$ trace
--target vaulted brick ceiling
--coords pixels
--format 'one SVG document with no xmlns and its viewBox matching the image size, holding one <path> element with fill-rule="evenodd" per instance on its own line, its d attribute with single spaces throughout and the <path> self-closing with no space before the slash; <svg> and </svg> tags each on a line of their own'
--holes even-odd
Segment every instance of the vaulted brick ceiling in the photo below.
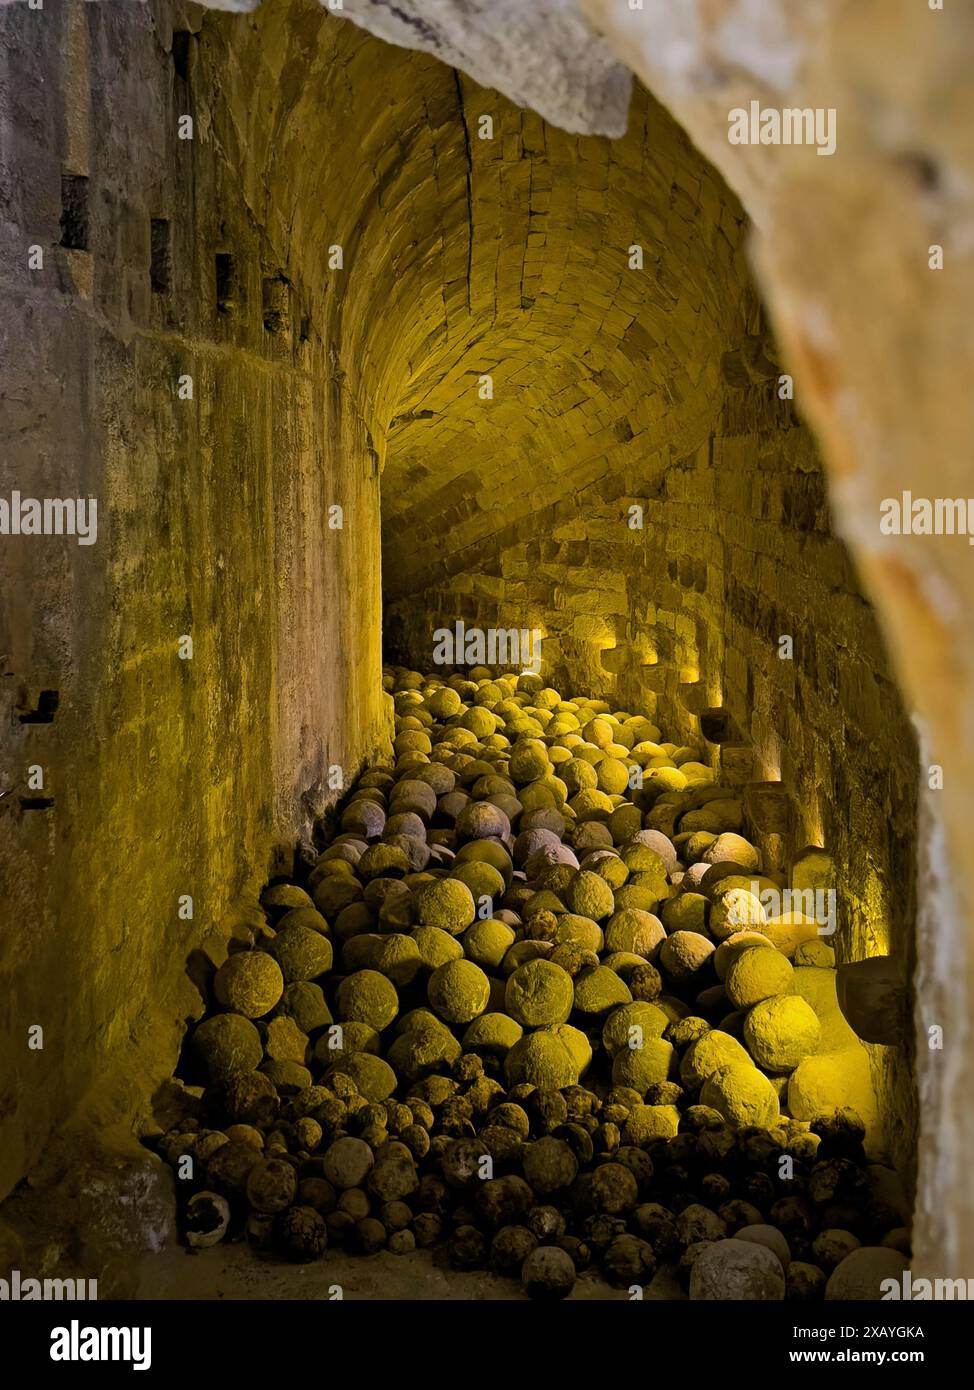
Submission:
<svg viewBox="0 0 974 1390">
<path fill-rule="evenodd" d="M 248 79 L 224 85 L 240 107 L 230 113 L 256 181 L 245 193 L 261 220 L 289 213 L 280 238 L 322 292 L 323 334 L 330 341 L 334 369 L 369 425 L 382 464 L 384 592 L 393 600 L 443 582 L 516 534 L 541 533 L 588 494 L 612 491 L 637 462 L 644 473 L 657 450 L 690 451 L 705 437 L 718 403 L 721 353 L 740 339 L 753 302 L 740 249 L 742 215 L 734 199 L 665 112 L 642 91 L 635 93 L 628 133 L 620 140 L 566 134 L 428 57 L 376 45 L 322 10 L 300 6 L 264 6 L 248 40 L 212 57 Z M 344 269 L 329 269 L 329 247 L 342 246 Z M 643 247 L 643 269 L 629 269 L 628 249 Z M 479 379 L 491 376 L 493 399 L 482 399 Z M 482 115 L 492 118 L 492 139 L 480 139 Z M 220 40 L 204 25 L 203 48 Z"/>
</svg>

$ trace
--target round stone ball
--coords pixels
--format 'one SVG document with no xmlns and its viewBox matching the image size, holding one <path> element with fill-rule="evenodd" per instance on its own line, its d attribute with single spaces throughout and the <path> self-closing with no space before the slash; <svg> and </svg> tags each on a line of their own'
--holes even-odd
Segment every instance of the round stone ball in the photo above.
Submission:
<svg viewBox="0 0 974 1390">
<path fill-rule="evenodd" d="M 510 1048 L 505 1059 L 505 1074 L 509 1085 L 527 1084 L 544 1090 L 559 1090 L 567 1086 L 577 1084 L 580 1075 L 574 1059 L 565 1044 L 551 1033 L 541 1031 L 524 1036 Z"/>
<path fill-rule="evenodd" d="M 456 833 L 462 842 L 485 839 L 493 839 L 504 840 L 509 838 L 511 831 L 510 820 L 501 809 L 488 801 L 479 800 L 467 803 L 456 818 Z"/>
<path fill-rule="evenodd" d="M 337 991 L 336 1008 L 339 1018 L 343 1021 L 364 1023 L 378 1032 L 389 1026 L 396 1017 L 399 1007 L 398 995 L 394 986 L 384 975 L 372 970 L 361 970 L 343 980 Z"/>
<path fill-rule="evenodd" d="M 420 925 L 440 928 L 457 937 L 475 920 L 476 912 L 473 896 L 465 884 L 455 879 L 439 879 L 422 885 L 416 892 L 415 905 Z"/>
<path fill-rule="evenodd" d="M 292 883 L 278 883 L 265 888 L 260 895 L 261 904 L 270 917 L 275 922 L 287 912 L 296 907 L 313 907 L 312 900 L 304 889 Z"/>
<path fill-rule="evenodd" d="M 602 1256 L 602 1270 L 607 1281 L 612 1287 L 630 1289 L 638 1285 L 644 1286 L 648 1284 L 656 1268 L 656 1258 L 652 1247 L 648 1242 L 630 1234 L 623 1234 L 612 1240 Z"/>
<path fill-rule="evenodd" d="M 392 1232 L 406 1229 L 413 1220 L 412 1209 L 402 1200 L 395 1199 L 384 1203 L 379 1212 L 379 1217 L 388 1232 Z"/>
<path fill-rule="evenodd" d="M 805 1056 L 815 1053 L 821 1040 L 821 1029 L 817 1015 L 808 1003 L 798 996 L 777 995 L 753 1005 L 744 1021 L 744 1040 L 752 1057 L 759 1067 L 775 1073 L 785 1073 L 793 1071 Z"/>
<path fill-rule="evenodd" d="M 760 931 L 767 921 L 767 914 L 759 898 L 743 888 L 733 888 L 718 893 L 714 896 L 710 909 L 708 924 L 710 933 L 716 941 L 721 942 L 741 930 L 755 929 Z"/>
<path fill-rule="evenodd" d="M 354 1052 L 368 1052 L 378 1055 L 381 1049 L 381 1040 L 379 1034 L 367 1024 L 348 1021 L 341 1024 L 339 1028 L 330 1028 L 319 1036 L 316 1041 L 313 1053 L 314 1061 L 322 1068 L 330 1067 L 344 1056 Z"/>
<path fill-rule="evenodd" d="M 281 1159 L 258 1159 L 247 1176 L 246 1191 L 247 1199 L 256 1211 L 266 1214 L 273 1214 L 285 1210 L 293 1201 L 297 1187 L 296 1171 L 291 1164 Z"/>
<path fill-rule="evenodd" d="M 376 1217 L 367 1217 L 357 1221 L 349 1233 L 349 1245 L 357 1254 L 368 1255 L 378 1253 L 386 1244 L 387 1234 L 383 1225 Z"/>
<path fill-rule="evenodd" d="M 786 1272 L 786 1297 L 789 1301 L 800 1302 L 817 1302 L 822 1299 L 827 1281 L 827 1275 L 815 1265 L 792 1260 Z"/>
<path fill-rule="evenodd" d="M 261 1156 L 261 1150 L 250 1143 L 230 1141 L 220 1146 L 206 1163 L 206 1176 L 208 1184 L 228 1195 L 241 1196 L 245 1193 L 247 1179 L 252 1168 Z"/>
<path fill-rule="evenodd" d="M 490 997 L 490 982 L 484 971 L 470 961 L 457 959 L 436 969 L 429 978 L 427 990 L 430 1005 L 439 1017 L 450 1024 L 467 1024 L 487 1010 Z"/>
<path fill-rule="evenodd" d="M 419 1187 L 420 1181 L 415 1162 L 407 1148 L 399 1144 L 390 1147 L 391 1152 L 380 1152 L 369 1174 L 367 1182 L 368 1192 L 381 1203 L 397 1202 L 412 1195 Z"/>
<path fill-rule="evenodd" d="M 357 866 L 357 875 L 363 882 L 382 877 L 391 877 L 400 878 L 410 871 L 410 861 L 404 850 L 396 845 L 388 843 L 379 843 L 371 846 L 361 857 Z"/>
<path fill-rule="evenodd" d="M 212 1097 L 226 1121 L 236 1124 L 269 1127 L 277 1117 L 280 1109 L 280 1101 L 272 1078 L 261 1071 L 231 1073 L 207 1094 L 207 1102 Z"/>
<path fill-rule="evenodd" d="M 342 1191 L 363 1186 L 374 1162 L 373 1152 L 368 1144 L 361 1139 L 348 1136 L 343 1136 L 332 1143 L 323 1155 L 322 1166 L 325 1178 L 336 1188 Z"/>
<path fill-rule="evenodd" d="M 574 979 L 574 1006 L 581 1014 L 602 1015 L 610 1013 L 618 1005 L 632 1002 L 632 997 L 629 988 L 619 975 L 606 966 L 592 966 L 581 971 Z"/>
<path fill-rule="evenodd" d="M 214 978 L 214 993 L 221 1006 L 251 1020 L 263 1016 L 278 1004 L 284 991 L 284 977 L 276 960 L 263 950 L 239 951 L 230 956 L 218 970 Z"/>
<path fill-rule="evenodd" d="M 214 1016 L 201 1022 L 194 1031 L 192 1041 L 193 1050 L 204 1066 L 211 1081 L 218 1081 L 237 1071 L 248 1072 L 255 1070 L 262 1060 L 263 1052 L 260 1036 L 254 1024 L 240 1014 L 228 1013 Z"/>
<path fill-rule="evenodd" d="M 453 867 L 450 877 L 466 885 L 470 891 L 476 903 L 480 904 L 486 898 L 499 903 L 505 891 L 506 885 L 503 873 L 493 865 L 484 861 L 468 860 Z"/>
<path fill-rule="evenodd" d="M 583 791 L 596 789 L 598 782 L 598 776 L 594 765 L 584 758 L 579 757 L 570 759 L 560 766 L 560 775 L 572 797 Z"/>
<path fill-rule="evenodd" d="M 881 1246 L 867 1246 L 852 1251 L 834 1269 L 827 1282 L 825 1293 L 826 1300 L 876 1301 L 891 1293 L 895 1286 L 900 1296 L 904 1298 L 903 1277 L 909 1267 L 909 1260 L 901 1252 Z"/>
<path fill-rule="evenodd" d="M 791 1258 L 790 1248 L 786 1239 L 778 1228 L 767 1224 L 757 1223 L 743 1226 L 735 1232 L 735 1238 L 761 1245 L 768 1249 L 778 1258 L 783 1270 L 787 1271 Z"/>
<path fill-rule="evenodd" d="M 342 911 L 353 903 L 362 900 L 363 892 L 361 885 L 350 873 L 336 873 L 324 877 L 317 883 L 314 893 L 314 904 L 321 914 L 330 919 L 337 917 Z"/>
<path fill-rule="evenodd" d="M 662 977 L 656 967 L 647 963 L 636 967 L 628 972 L 626 982 L 632 994 L 634 1001 L 651 1002 L 659 998 L 663 989 Z"/>
<path fill-rule="evenodd" d="M 413 813 L 419 815 L 424 821 L 429 819 L 436 810 L 436 793 L 428 783 L 417 778 L 404 778 L 395 785 L 390 796 L 390 814 Z"/>
<path fill-rule="evenodd" d="M 638 1199 L 638 1185 L 636 1177 L 629 1167 L 619 1162 L 602 1163 L 591 1172 L 583 1173 L 573 1187 L 572 1194 L 576 1211 L 582 1217 L 600 1214 L 621 1216 L 636 1206 Z"/>
<path fill-rule="evenodd" d="M 774 948 L 774 943 L 765 934 L 750 930 L 735 933 L 720 944 L 714 953 L 714 967 L 718 980 L 724 981 L 731 966 L 738 957 L 748 950 L 758 947 Z"/>
<path fill-rule="evenodd" d="M 284 979 L 288 983 L 313 980 L 331 970 L 333 955 L 331 943 L 328 938 L 312 928 L 296 925 L 279 932 L 270 944 L 269 950 L 280 966 Z"/>
<path fill-rule="evenodd" d="M 500 1228 L 494 1236 L 490 1248 L 490 1264 L 493 1271 L 501 1276 L 518 1277 L 525 1260 L 538 1246 L 537 1238 L 527 1227 L 520 1225 L 508 1225 Z"/>
<path fill-rule="evenodd" d="M 678 983 L 691 979 L 708 961 L 715 949 L 713 942 L 697 932 L 680 930 L 667 937 L 660 947 L 659 954 L 659 963 L 670 979 Z"/>
<path fill-rule="evenodd" d="M 346 1076 L 353 1081 L 360 1095 L 372 1103 L 380 1103 L 392 1095 L 396 1088 L 398 1081 L 394 1071 L 382 1058 L 366 1052 L 352 1052 L 344 1055 L 332 1066 L 327 1074 L 327 1084 L 331 1084 L 336 1075 Z"/>
<path fill-rule="evenodd" d="M 342 831 L 358 835 L 367 840 L 377 840 L 382 833 L 385 823 L 385 812 L 381 805 L 372 800 L 363 799 L 351 802 L 342 814 L 340 823 Z"/>
<path fill-rule="evenodd" d="M 721 1067 L 733 1064 L 750 1066 L 750 1059 L 748 1053 L 738 1040 L 722 1030 L 712 1029 L 692 1043 L 683 1056 L 680 1067 L 680 1081 L 689 1090 L 695 1090 L 702 1086 L 708 1077 Z"/>
<path fill-rule="evenodd" d="M 453 1065 L 461 1055 L 461 1047 L 449 1029 L 437 1021 L 436 1025 L 422 1024 L 403 1033 L 393 1041 L 387 1052 L 387 1060 L 401 1079 L 411 1082 L 431 1073 Z"/>
<path fill-rule="evenodd" d="M 517 1021 L 502 1013 L 490 1012 L 481 1015 L 471 1023 L 464 1034 L 462 1044 L 464 1052 L 477 1052 L 503 1058 L 514 1044 L 518 1042 L 523 1035 L 523 1028 Z"/>
<path fill-rule="evenodd" d="M 547 775 L 551 766 L 547 747 L 541 739 L 522 738 L 518 740 L 511 751 L 508 767 L 510 776 L 519 786 Z"/>
<path fill-rule="evenodd" d="M 461 716 L 459 721 L 462 728 L 469 730 L 477 740 L 485 739 L 494 733 L 497 726 L 497 721 L 494 715 L 487 709 L 481 706 L 473 706 L 467 708 Z"/>
<path fill-rule="evenodd" d="M 514 861 L 521 867 L 528 863 L 538 850 L 546 849 L 557 851 L 561 844 L 560 836 L 554 831 L 543 827 L 538 827 L 528 830 L 522 830 L 515 839 L 513 850 Z"/>
<path fill-rule="evenodd" d="M 661 905 L 660 915 L 667 932 L 674 933 L 681 930 L 692 931 L 705 935 L 707 931 L 707 921 L 709 913 L 709 899 L 704 895 L 690 891 L 683 891 L 677 897 L 668 899 Z"/>
<path fill-rule="evenodd" d="M 590 870 L 579 870 L 571 881 L 566 892 L 567 905 L 573 913 L 597 922 L 609 917 L 615 909 L 615 904 L 612 889 L 602 876 Z"/>
<path fill-rule="evenodd" d="M 417 946 L 423 964 L 430 972 L 451 960 L 458 959 L 463 955 L 463 948 L 459 940 L 441 928 L 422 926 L 413 929 L 410 934 Z"/>
<path fill-rule="evenodd" d="M 534 1196 L 529 1185 L 519 1176 L 510 1174 L 479 1183 L 475 1200 L 475 1208 L 480 1226 L 494 1232 L 505 1225 L 522 1224 L 534 1203 Z"/>
<path fill-rule="evenodd" d="M 607 951 L 631 953 L 649 960 L 654 959 L 666 937 L 662 923 L 654 914 L 637 909 L 627 908 L 613 914 L 605 929 L 605 947 Z"/>
<path fill-rule="evenodd" d="M 429 711 L 437 721 L 444 721 L 459 714 L 463 707 L 461 698 L 457 691 L 448 686 L 442 686 L 431 693 L 428 697 L 426 703 Z"/>
<path fill-rule="evenodd" d="M 675 1105 L 659 1104 L 654 1105 L 644 1104 L 633 1107 L 628 1113 L 623 1130 L 623 1140 L 625 1144 L 643 1146 L 658 1139 L 667 1139 L 675 1137 L 679 1131 L 680 1113 Z"/>
<path fill-rule="evenodd" d="M 690 1300 L 695 1301 L 781 1301 L 785 1295 L 785 1279 L 781 1263 L 777 1255 L 763 1245 L 732 1238 L 713 1242 L 701 1251 L 693 1263 L 690 1278 Z"/>
<path fill-rule="evenodd" d="M 276 1230 L 277 1240 L 284 1254 L 294 1262 L 309 1262 L 319 1258 L 327 1247 L 327 1228 L 324 1218 L 311 1206 L 295 1205 L 280 1215 Z"/>
<path fill-rule="evenodd" d="M 557 965 L 543 959 L 536 959 L 519 966 L 508 978 L 505 991 L 505 1009 L 518 1023 L 531 1028 L 566 1022 L 572 1010 L 574 999 L 574 988 L 571 976 Z"/>
<path fill-rule="evenodd" d="M 560 944 L 576 944 L 582 949 L 597 953 L 603 950 L 604 942 L 603 932 L 596 922 L 589 918 L 573 913 L 564 913 L 556 918 L 555 941 Z M 536 915 L 547 917 L 547 913 Z M 533 922 L 536 918 L 532 916 L 529 920 Z"/>
<path fill-rule="evenodd" d="M 423 965 L 418 946 L 411 936 L 397 932 L 380 935 L 371 952 L 368 963 L 370 968 L 387 977 L 395 986 L 402 988 L 410 985 L 422 969 Z"/>
<path fill-rule="evenodd" d="M 857 1237 L 846 1230 L 829 1228 L 819 1233 L 812 1244 L 812 1254 L 818 1265 L 827 1273 L 831 1273 L 852 1251 L 861 1248 L 861 1243 Z"/>
<path fill-rule="evenodd" d="M 586 822 L 589 827 L 599 826 L 602 830 L 607 831 L 611 843 L 617 846 L 623 845 L 630 841 L 635 833 L 641 833 L 642 813 L 632 802 L 621 801 L 605 823 L 597 822 Z M 601 845 L 605 844 L 604 838 L 600 837 Z M 590 838 L 586 835 L 586 841 Z"/>
<path fill-rule="evenodd" d="M 631 875 L 631 884 L 638 884 L 656 901 L 668 899 L 669 893 L 665 863 L 658 853 L 647 846 L 636 843 L 628 846 L 622 853 L 623 860 Z"/>
<path fill-rule="evenodd" d="M 422 818 L 413 812 L 402 812 L 388 818 L 383 835 L 425 839 L 426 834 L 426 828 Z M 365 899 L 368 900 L 368 892 Z"/>
<path fill-rule="evenodd" d="M 762 862 L 760 853 L 751 843 L 735 832 L 725 832 L 719 834 L 703 853 L 702 860 L 711 865 L 722 863 L 731 863 L 748 872 L 760 872 Z"/>
<path fill-rule="evenodd" d="M 559 1023 L 546 1026 L 544 1030 L 562 1042 L 573 1059 L 578 1075 L 582 1076 L 592 1061 L 593 1051 L 587 1036 L 579 1029 L 567 1023 Z"/>
<path fill-rule="evenodd" d="M 311 982 L 302 981 L 286 986 L 276 1009 L 276 1016 L 291 1017 L 299 1029 L 306 1034 L 312 1035 L 333 1022 L 332 1014 L 327 1004 L 321 987 Z"/>
<path fill-rule="evenodd" d="M 643 1038 L 642 1046 L 638 1048 L 624 1047 L 618 1051 L 613 1061 L 612 1078 L 614 1085 L 628 1087 L 636 1091 L 642 1099 L 652 1085 L 671 1079 L 677 1072 L 677 1055 L 671 1044 L 657 1037 Z"/>
<path fill-rule="evenodd" d="M 536 1205 L 530 1210 L 526 1219 L 527 1227 L 540 1243 L 557 1243 L 567 1233 L 567 1224 L 565 1216 L 554 1205 Z"/>
<path fill-rule="evenodd" d="M 636 1001 L 616 1007 L 608 1016 L 602 1030 L 602 1043 L 611 1059 L 623 1048 L 637 1046 L 648 1039 L 659 1038 L 670 1025 L 666 1014 L 651 1003 Z"/>
<path fill-rule="evenodd" d="M 769 1080 L 751 1064 L 732 1063 L 716 1069 L 705 1081 L 700 1093 L 700 1103 L 717 1111 L 735 1129 L 751 1126 L 770 1128 L 777 1122 L 779 1109 L 777 1092 Z"/>
<path fill-rule="evenodd" d="M 514 930 L 505 923 L 492 918 L 475 922 L 464 931 L 462 938 L 463 955 L 485 970 L 498 970 L 507 952 L 516 940 Z"/>
<path fill-rule="evenodd" d="M 743 952 L 731 965 L 724 980 L 724 988 L 727 995 L 736 1008 L 747 1008 L 775 995 L 791 992 L 794 976 L 793 968 L 787 958 L 772 947 L 756 946 Z"/>
<path fill-rule="evenodd" d="M 634 834 L 627 843 L 626 849 L 642 846 L 651 850 L 662 859 L 667 874 L 672 874 L 677 870 L 679 856 L 676 848 L 672 841 L 659 830 L 651 829 L 642 829 Z"/>
<path fill-rule="evenodd" d="M 544 1136 L 525 1146 L 522 1159 L 525 1177 L 530 1186 L 538 1196 L 546 1196 L 571 1186 L 578 1174 L 578 1161 L 570 1145 L 564 1140 L 551 1136 Z"/>
<path fill-rule="evenodd" d="M 555 1246 L 539 1246 L 526 1257 L 521 1273 L 522 1283 L 529 1297 L 538 1301 L 557 1301 L 565 1298 L 571 1293 L 576 1281 L 575 1263 L 567 1252 Z"/>
<path fill-rule="evenodd" d="M 511 883 L 513 872 L 513 863 L 505 846 L 495 840 L 483 839 L 466 843 L 457 852 L 453 864 L 454 868 L 471 861 L 490 864 L 500 872 L 507 884 Z"/>
</svg>

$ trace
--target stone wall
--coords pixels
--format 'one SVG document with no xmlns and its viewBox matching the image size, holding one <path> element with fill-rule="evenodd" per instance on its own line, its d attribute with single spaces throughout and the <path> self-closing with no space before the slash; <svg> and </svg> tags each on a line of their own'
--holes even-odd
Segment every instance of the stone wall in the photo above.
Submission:
<svg viewBox="0 0 974 1390">
<path fill-rule="evenodd" d="M 2 871 L 4 916 L 0 1195 L 41 1162 L 53 1137 L 99 1088 L 102 1124 L 138 1111 L 175 1061 L 183 1020 L 199 1003 L 183 972 L 188 953 L 224 929 L 234 904 L 254 898 L 276 854 L 290 855 L 328 799 L 328 766 L 354 768 L 386 735 L 380 684 L 378 474 L 366 427 L 344 399 L 313 313 L 313 298 L 291 247 L 258 218 L 241 189 L 241 168 L 215 82 L 200 71 L 196 37 L 171 38 L 169 12 L 163 6 L 71 4 L 0 12 L 6 74 L 2 272 L 4 391 L 3 495 L 98 498 L 98 542 L 84 547 L 67 537 L 5 537 L 0 547 L 3 755 Z M 45 691 L 58 692 L 53 722 L 29 722 Z M 177 140 L 178 116 L 194 114 L 194 140 Z M 44 766 L 43 793 L 25 786 L 26 768 Z M 28 1027 L 44 1026 L 44 1051 L 27 1050 Z M 28 270 L 28 246 L 43 247 L 43 270 Z M 329 529 L 327 508 L 344 507 L 344 530 Z M 75 221 L 65 231 L 65 198 L 74 189 Z M 50 798 L 51 806 L 22 810 L 22 797 Z M 179 378 L 192 376 L 192 400 L 179 399 Z M 180 917 L 180 896 L 193 896 L 193 920 Z M 178 656 L 181 636 L 193 637 L 192 660 Z M 216 278 L 220 255 L 232 257 L 228 280 Z"/>
</svg>

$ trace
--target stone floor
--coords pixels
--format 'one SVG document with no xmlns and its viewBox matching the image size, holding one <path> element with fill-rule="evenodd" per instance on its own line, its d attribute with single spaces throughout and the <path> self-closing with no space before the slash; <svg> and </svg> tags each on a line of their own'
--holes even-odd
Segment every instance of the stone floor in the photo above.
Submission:
<svg viewBox="0 0 974 1390">
<path fill-rule="evenodd" d="M 343 1297 L 375 1300 L 476 1301 L 524 1298 L 519 1282 L 481 1271 L 464 1274 L 440 1265 L 431 1252 L 418 1250 L 409 1255 L 349 1255 L 332 1249 L 313 1265 L 290 1265 L 285 1260 L 257 1258 L 247 1245 L 218 1245 L 211 1250 L 189 1251 L 174 1245 L 156 1255 L 146 1255 L 142 1262 L 136 1298 L 201 1301 L 210 1298 L 252 1298 L 256 1300 L 284 1300 L 288 1298 L 331 1298 L 332 1285 L 341 1284 Z M 571 1300 L 604 1301 L 628 1299 L 625 1290 L 611 1288 L 595 1275 L 583 1275 L 572 1291 Z"/>
<path fill-rule="evenodd" d="M 525 1297 L 518 1282 L 481 1271 L 462 1273 L 440 1266 L 430 1252 L 418 1251 L 400 1257 L 384 1251 L 371 1257 L 353 1256 L 337 1250 L 327 1252 L 323 1260 L 305 1266 L 272 1259 L 259 1258 L 245 1245 L 226 1245 L 194 1253 L 175 1246 L 143 1259 L 136 1298 L 149 1300 L 176 1299 L 197 1301 L 213 1299 L 256 1300 L 329 1300 L 332 1286 L 341 1285 L 344 1299 L 371 1300 L 473 1301 L 519 1299 Z M 627 1292 L 611 1288 L 597 1277 L 581 1277 L 570 1298 L 591 1301 L 624 1300 Z"/>
</svg>

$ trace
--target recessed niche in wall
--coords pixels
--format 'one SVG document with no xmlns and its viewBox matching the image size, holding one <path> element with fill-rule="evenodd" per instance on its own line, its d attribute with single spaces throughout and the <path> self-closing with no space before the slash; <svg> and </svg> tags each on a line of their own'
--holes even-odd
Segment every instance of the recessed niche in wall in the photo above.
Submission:
<svg viewBox="0 0 974 1390">
<path fill-rule="evenodd" d="M 66 249 L 86 251 L 89 249 L 89 217 L 88 180 L 87 176 L 64 173 L 62 177 L 62 208 L 60 222 L 61 236 L 60 245 Z"/>
<path fill-rule="evenodd" d="M 175 74 L 181 81 L 189 81 L 190 44 L 193 37 L 190 31 L 182 30 L 178 31 L 174 30 L 172 36 L 172 57 Z"/>
<path fill-rule="evenodd" d="M 154 217 L 151 221 L 150 240 L 150 281 L 152 292 L 167 295 L 171 289 L 172 266 L 171 257 L 170 227 L 168 219 Z"/>
<path fill-rule="evenodd" d="M 223 314 L 230 314 L 235 312 L 237 305 L 238 291 L 235 260 L 231 254 L 218 252 L 215 256 L 216 309 Z"/>
</svg>

